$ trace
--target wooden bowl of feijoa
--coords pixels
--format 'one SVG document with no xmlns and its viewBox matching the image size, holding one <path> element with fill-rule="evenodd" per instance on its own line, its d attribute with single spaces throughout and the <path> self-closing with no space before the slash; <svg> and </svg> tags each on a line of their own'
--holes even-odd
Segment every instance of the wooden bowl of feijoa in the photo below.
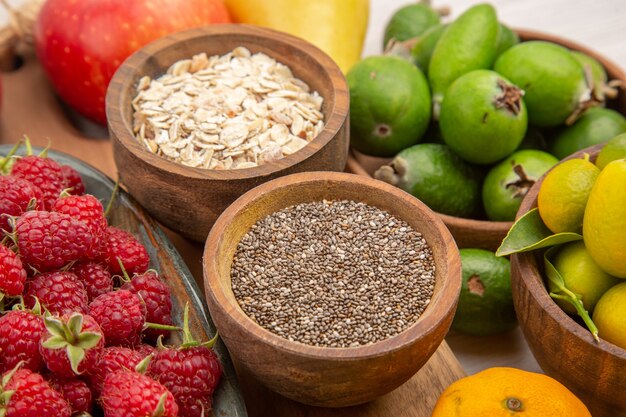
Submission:
<svg viewBox="0 0 626 417">
<path fill-rule="evenodd" d="M 585 403 L 594 417 L 626 416 L 626 398 L 623 394 L 623 389 L 626 385 L 626 350 L 603 339 L 603 332 L 599 331 L 599 340 L 595 340 L 590 331 L 580 317 L 572 312 L 568 314 L 551 297 L 548 290 L 548 280 L 544 260 L 545 250 L 511 254 L 511 272 L 513 299 L 519 322 L 532 353 L 544 372 L 563 383 Z M 518 218 L 537 207 L 538 194 L 544 181 L 545 175 L 531 189 L 523 201 L 518 214 Z M 574 154 L 565 159 L 581 158 L 587 153 L 593 162 L 602 148 L 602 143 Z M 615 285 L 620 285 L 621 280 L 615 278 Z M 578 270 L 582 271 L 582 261 L 578 266 Z M 584 307 L 589 310 L 590 319 L 594 311 Z M 553 260 L 555 268 L 561 267 Z"/>
<path fill-rule="evenodd" d="M 443 340 L 454 314 L 461 284 L 459 253 L 450 234 L 441 220 L 421 202 L 393 186 L 373 179 L 346 173 L 311 172 L 290 175 L 265 183 L 243 195 L 222 213 L 208 236 L 203 257 L 204 284 L 207 301 L 221 337 L 238 364 L 267 387 L 291 399 L 311 405 L 327 407 L 350 406 L 370 401 L 393 390 L 405 382 L 421 368 Z"/>
<path fill-rule="evenodd" d="M 164 225 L 195 241 L 203 241 L 214 221 L 227 206 L 243 193 L 264 182 L 283 175 L 304 171 L 343 171 L 347 159 L 348 135 L 346 120 L 349 109 L 346 82 L 337 65 L 323 52 L 308 42 L 277 31 L 248 25 L 227 24 L 203 27 L 165 36 L 138 50 L 122 64 L 110 83 L 106 100 L 107 119 L 120 181 L 147 211 Z"/>
<path fill-rule="evenodd" d="M 496 251 L 512 225 L 516 210 L 508 210 L 508 219 L 497 213 L 497 208 L 489 210 L 486 206 L 485 199 L 493 200 L 485 191 L 484 179 L 479 186 L 483 187 L 481 202 L 471 215 L 456 215 L 453 210 L 447 212 L 430 205 L 447 226 L 460 248 L 481 248 Z M 603 66 L 607 76 L 607 82 L 626 81 L 626 73 L 612 61 L 592 49 L 558 36 L 524 29 L 515 29 L 521 42 L 534 41 L 544 41 L 556 44 L 592 57 Z M 554 163 L 564 157 L 563 150 L 555 153 L 553 147 L 555 138 L 565 130 L 564 126 L 546 128 L 533 125 L 529 118 L 527 134 L 518 150 L 536 150 L 554 154 Z M 348 167 L 351 172 L 361 175 L 378 177 L 388 182 L 388 180 L 375 174 L 382 166 L 392 164 L 393 156 L 382 157 L 358 151 L 353 144 L 349 158 Z M 511 184 L 509 189 L 518 208 L 525 194 L 541 175 L 530 174 L 522 177 L 511 171 L 508 177 L 500 180 L 506 185 Z M 437 124 L 433 121 L 417 146 L 424 145 L 443 146 L 445 141 Z M 623 89 L 616 89 L 616 96 L 606 98 L 606 107 L 626 116 L 626 95 Z M 505 159 L 486 165 L 472 164 L 485 178 L 497 165 L 507 161 L 514 153 Z M 433 186 L 431 181 L 419 186 L 425 189 Z M 411 192 L 427 203 L 427 198 L 421 198 L 419 190 Z M 433 165 L 435 173 L 446 171 Z M 455 199 L 453 192 L 447 200 Z M 355 141 L 354 131 L 350 140 Z M 460 164 L 468 162 L 461 159 Z M 522 187 L 516 188 L 518 182 Z M 522 85 L 521 89 L 528 88 Z M 391 183 L 396 182 L 392 178 Z"/>
</svg>

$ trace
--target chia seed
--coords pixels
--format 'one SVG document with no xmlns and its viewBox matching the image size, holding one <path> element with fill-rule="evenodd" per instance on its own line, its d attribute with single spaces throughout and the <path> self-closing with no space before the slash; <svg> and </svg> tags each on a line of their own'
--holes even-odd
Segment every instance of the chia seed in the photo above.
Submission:
<svg viewBox="0 0 626 417">
<path fill-rule="evenodd" d="M 334 347 L 352 347 L 374 343 L 401 333 L 417 321 L 428 305 L 432 296 L 435 282 L 435 266 L 431 250 L 422 235 L 405 222 L 378 208 L 354 201 L 321 201 L 291 206 L 272 214 L 257 222 L 242 239 L 238 245 L 231 268 L 232 288 L 236 299 L 246 315 L 268 330 L 289 340 L 315 346 Z"/>
</svg>

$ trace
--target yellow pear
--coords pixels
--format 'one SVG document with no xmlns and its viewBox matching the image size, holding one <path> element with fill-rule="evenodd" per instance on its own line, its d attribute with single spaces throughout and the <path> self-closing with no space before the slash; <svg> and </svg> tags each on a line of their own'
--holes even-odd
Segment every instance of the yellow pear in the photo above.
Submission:
<svg viewBox="0 0 626 417">
<path fill-rule="evenodd" d="M 226 5 L 235 22 L 268 27 L 300 37 L 312 43 L 330 55 L 345 73 L 360 59 L 368 22 L 369 10 L 369 0 L 225 0 Z"/>
</svg>

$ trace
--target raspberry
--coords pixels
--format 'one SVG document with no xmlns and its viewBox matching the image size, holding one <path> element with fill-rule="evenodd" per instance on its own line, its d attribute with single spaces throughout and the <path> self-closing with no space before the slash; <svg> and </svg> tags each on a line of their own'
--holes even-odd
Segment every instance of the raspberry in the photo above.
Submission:
<svg viewBox="0 0 626 417">
<path fill-rule="evenodd" d="M 219 359 L 209 346 L 213 346 L 214 340 L 204 343 L 200 343 L 194 340 L 189 330 L 188 315 L 189 308 L 187 304 L 184 311 L 183 342 L 180 347 L 164 347 L 159 344 L 159 348 L 149 366 L 149 374 L 167 388 L 173 395 L 180 409 L 180 417 L 200 417 L 207 414 L 211 407 L 211 397 L 219 382 L 222 374 L 222 369 Z"/>
<path fill-rule="evenodd" d="M 73 195 L 83 195 L 85 192 L 85 186 L 79 173 L 72 167 L 68 165 L 62 165 L 61 167 L 64 178 L 64 189 L 70 189 L 69 193 Z"/>
<path fill-rule="evenodd" d="M 141 353 L 126 347 L 115 346 L 104 349 L 96 365 L 89 374 L 89 379 L 93 390 L 99 395 L 101 391 L 106 377 L 109 373 L 124 369 L 134 369 L 147 355 Z"/>
<path fill-rule="evenodd" d="M 0 391 L 4 394 L 11 391 L 14 391 L 7 399 L 0 404 L 0 415 L 7 417 L 40 417 L 44 416 L 63 417 L 70 417 L 70 408 L 67 402 L 63 399 L 62 395 L 51 387 L 47 381 L 39 374 L 26 369 L 20 369 L 13 372 L 13 370 L 6 372 L 3 376 L 2 380 L 9 379 Z"/>
<path fill-rule="evenodd" d="M 0 374 L 13 369 L 20 361 L 24 361 L 23 368 L 33 371 L 38 371 L 42 366 L 43 360 L 39 351 L 39 345 L 41 336 L 45 330 L 45 327 L 41 316 L 31 311 L 19 310 L 11 310 L 0 318 Z"/>
<path fill-rule="evenodd" d="M 23 262 L 40 271 L 45 271 L 60 268 L 70 262 L 84 259 L 92 245 L 92 237 L 88 226 L 82 222 L 62 213 L 39 211 L 28 211 L 18 218 L 16 223 L 17 243 Z"/>
<path fill-rule="evenodd" d="M 70 272 L 50 272 L 38 275 L 28 282 L 26 291 L 24 297 L 24 301 L 27 306 L 32 308 L 35 304 L 35 296 L 47 310 L 54 314 L 68 314 L 74 312 L 85 313 L 88 303 L 88 296 L 83 284 L 76 275 Z"/>
<path fill-rule="evenodd" d="M 29 181 L 34 185 L 40 188 L 43 195 L 43 208 L 50 208 L 54 202 L 59 196 L 65 185 L 65 178 L 61 166 L 55 161 L 49 158 L 31 155 L 20 158 L 16 161 L 12 168 L 11 174 Z"/>
<path fill-rule="evenodd" d="M 143 273 L 148 269 L 149 261 L 149 257 L 145 248 L 133 235 L 123 230 L 110 226 L 107 229 L 103 252 L 103 258 L 110 271 L 115 274 L 120 274 L 123 272 L 119 264 L 120 260 L 128 274 Z"/>
<path fill-rule="evenodd" d="M 9 223 L 9 216 L 19 216 L 28 209 L 43 209 L 42 194 L 41 190 L 36 186 L 24 179 L 11 175 L 0 176 L 0 228 L 8 232 L 12 231 L 12 227 Z"/>
<path fill-rule="evenodd" d="M 22 294 L 24 290 L 24 285 L 26 278 L 26 272 L 19 257 L 7 247 L 0 245 L 0 300 L 2 300 L 4 296 L 14 297 Z"/>
<path fill-rule="evenodd" d="M 101 354 L 105 343 L 102 331 L 97 323 L 91 316 L 73 312 L 71 315 L 65 315 L 60 318 L 54 317 L 46 317 L 44 321 L 47 329 L 42 336 L 40 350 L 48 369 L 57 376 L 64 378 L 71 378 L 93 369 Z"/>
<path fill-rule="evenodd" d="M 134 346 L 140 342 L 141 334 L 145 321 L 146 312 L 144 304 L 137 295 L 126 290 L 120 290 L 98 296 L 89 306 L 89 313 L 99 324 L 104 334 L 107 345 L 115 345 Z"/>
<path fill-rule="evenodd" d="M 146 307 L 146 321 L 151 323 L 167 325 L 172 325 L 171 312 L 172 308 L 171 293 L 168 285 L 163 282 L 155 271 L 148 271 L 142 274 L 138 274 L 133 276 L 132 280 L 124 284 L 121 289 L 128 290 L 139 295 L 144 302 Z M 146 329 L 145 334 L 150 339 L 156 340 L 159 335 L 168 336 L 169 330 Z"/>
<path fill-rule="evenodd" d="M 77 220 L 81 221 L 89 227 L 92 237 L 92 245 L 86 256 L 89 258 L 96 258 L 101 252 L 101 247 L 108 224 L 104 214 L 104 210 L 102 205 L 98 199 L 92 195 L 86 194 L 87 195 L 71 196 L 59 198 L 54 204 L 52 211 L 66 214 Z"/>
<path fill-rule="evenodd" d="M 98 296 L 113 291 L 113 281 L 109 272 L 104 266 L 95 262 L 89 261 L 74 264 L 70 270 L 73 273 L 82 281 L 88 294 L 89 301 L 93 301 Z"/>
<path fill-rule="evenodd" d="M 52 388 L 56 390 L 60 393 L 70 406 L 72 415 L 76 415 L 82 413 L 90 413 L 93 408 L 93 395 L 87 383 L 77 378 L 65 379 L 61 379 L 51 374 L 47 379 Z"/>
<path fill-rule="evenodd" d="M 178 413 L 178 407 L 172 395 L 164 386 L 150 378 L 137 372 L 126 370 L 120 370 L 107 375 L 102 392 L 101 401 L 106 417 L 142 417 L 155 415 L 161 398 L 165 395 L 164 409 L 158 416 L 165 417 L 176 417 Z"/>
<path fill-rule="evenodd" d="M 205 416 L 208 412 L 211 408 L 211 397 L 217 386 L 222 374 L 222 369 L 218 358 L 211 349 L 203 346 L 196 346 L 187 348 L 169 348 L 159 349 L 149 366 L 149 372 L 151 376 L 165 386 L 173 395 L 180 409 L 180 417 L 201 417 L 203 410 Z"/>
<path fill-rule="evenodd" d="M 141 344 L 139 345 L 134 347 L 135 351 L 142 355 L 142 359 L 149 355 L 154 354 L 156 353 L 156 349 L 154 346 L 147 344 Z"/>
</svg>

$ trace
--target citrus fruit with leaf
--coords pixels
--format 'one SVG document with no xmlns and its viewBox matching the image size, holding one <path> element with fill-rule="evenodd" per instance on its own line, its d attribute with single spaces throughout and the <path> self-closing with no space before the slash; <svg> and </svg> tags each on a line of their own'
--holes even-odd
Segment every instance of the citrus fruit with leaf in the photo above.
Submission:
<svg viewBox="0 0 626 417">
<path fill-rule="evenodd" d="M 591 417 L 590 413 L 584 404 L 562 384 L 548 376 L 512 368 L 491 368 L 459 380 L 450 385 L 441 395 L 430 417 L 511 417 L 515 416 L 534 417 Z"/>
<path fill-rule="evenodd" d="M 351 145 L 359 151 L 369 155 L 385 157 L 392 157 L 402 150 L 419 142 L 429 124 L 431 116 L 431 97 L 426 79 L 419 69 L 405 59 L 391 56 L 376 56 L 367 58 L 355 65 L 346 76 L 350 91 L 350 111 Z"/>
<path fill-rule="evenodd" d="M 616 136 L 607 142 L 600 152 L 596 160 L 596 165 L 599 169 L 603 169 L 609 162 L 620 159 L 626 159 L 626 133 L 621 134 Z"/>
<path fill-rule="evenodd" d="M 582 301 L 584 308 L 591 313 L 594 309 L 598 301 L 607 290 L 620 282 L 620 280 L 608 274 L 601 269 L 591 257 L 588 253 L 583 242 L 579 241 L 566 244 L 556 255 L 552 261 L 553 265 L 560 274 L 563 279 L 565 287 L 578 296 Z M 556 299 L 557 304 L 566 312 L 570 314 L 576 314 L 576 311 L 572 304 L 562 299 Z M 548 281 L 549 290 L 552 292 L 557 290 L 552 282 Z"/>
<path fill-rule="evenodd" d="M 626 278 L 626 160 L 621 159 L 609 163 L 599 174 L 590 193 L 585 210 L 583 222 L 583 231 L 584 241 L 590 255 L 603 270 L 610 274 L 620 278 Z"/>
<path fill-rule="evenodd" d="M 487 335 L 494 334 L 509 330 L 516 326 L 517 322 L 512 299 L 510 276 L 510 264 L 507 258 L 496 257 L 494 253 L 486 250 L 478 249 L 460 249 L 462 268 L 462 286 L 457 309 L 451 328 L 461 332 L 474 335 Z"/>
<path fill-rule="evenodd" d="M 594 183 L 600 172 L 599 168 L 589 161 L 589 155 L 584 158 L 572 159 L 561 163 L 552 169 L 545 177 L 538 195 L 538 207 L 541 218 L 547 227 L 554 233 L 571 232 L 582 232 L 583 217 L 588 198 Z"/>
<path fill-rule="evenodd" d="M 593 320 L 597 327 L 601 338 L 626 350 L 626 283 L 621 283 L 608 290 L 600 299 L 596 305 L 593 316 Z"/>
<path fill-rule="evenodd" d="M 537 150 L 522 150 L 514 153 L 491 169 L 487 175 L 483 184 L 482 196 L 484 208 L 489 219 L 496 221 L 513 221 L 523 199 L 529 190 L 542 175 L 558 162 L 555 157 L 545 152 Z"/>
</svg>

